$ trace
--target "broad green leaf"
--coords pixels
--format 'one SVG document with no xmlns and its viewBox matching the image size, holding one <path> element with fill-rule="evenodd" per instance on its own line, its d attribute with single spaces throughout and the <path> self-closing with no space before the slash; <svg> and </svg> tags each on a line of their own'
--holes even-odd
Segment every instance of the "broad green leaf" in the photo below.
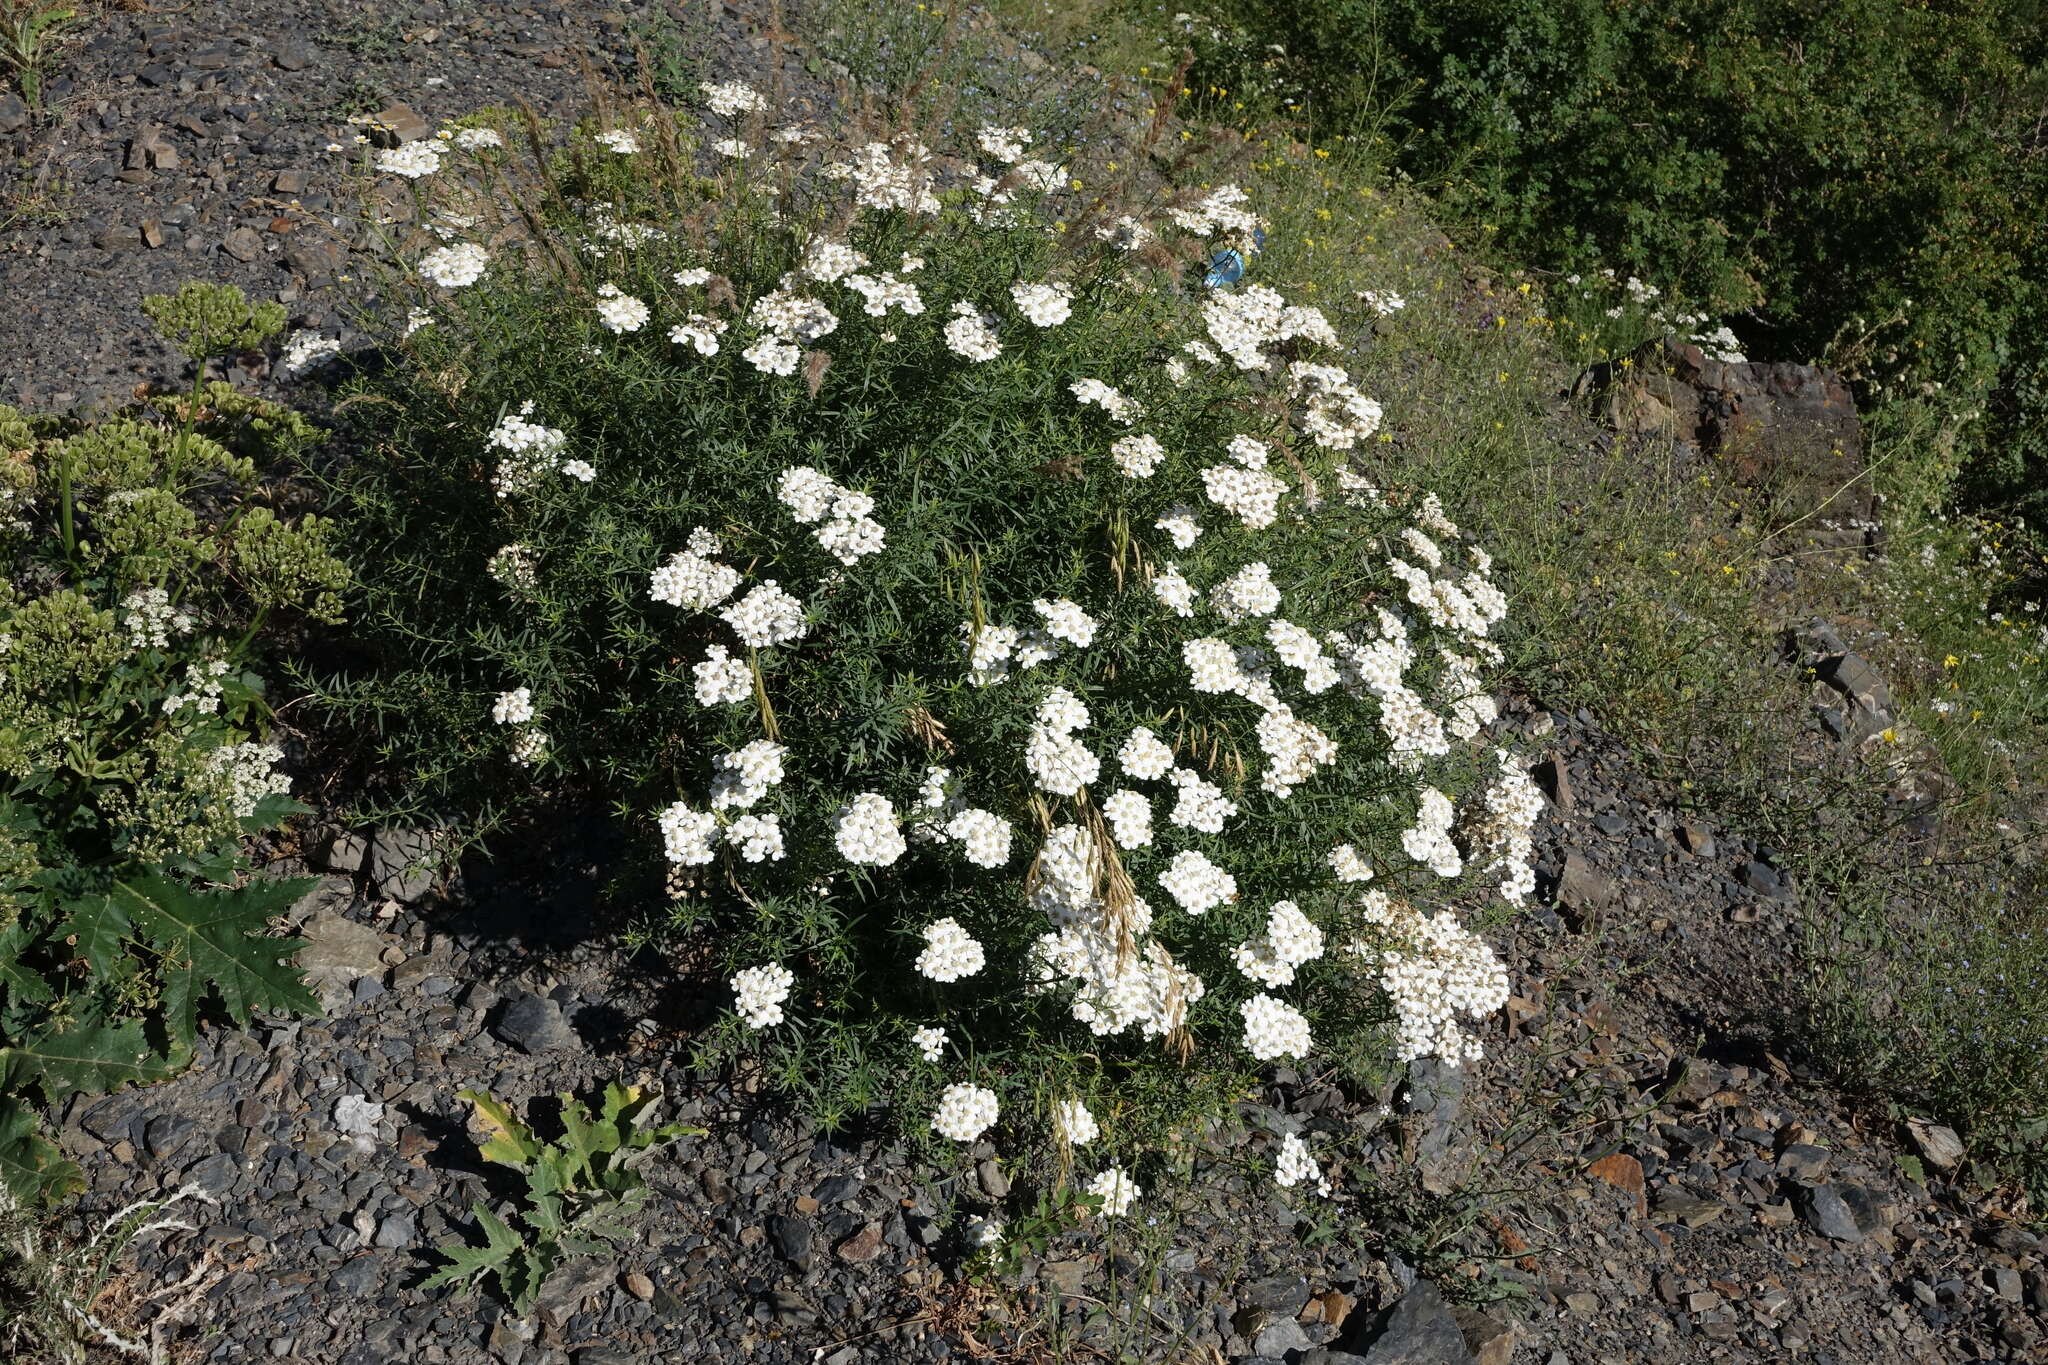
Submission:
<svg viewBox="0 0 2048 1365">
<path fill-rule="evenodd" d="M 89 896 L 71 903 L 69 916 L 58 931 L 60 935 L 75 935 L 77 949 L 94 971 L 104 978 L 117 976 L 125 954 L 124 943 L 133 927 L 125 910 L 109 895 Z"/>
<path fill-rule="evenodd" d="M 18 1046 L 0 1048 L 0 1063 L 18 1077 L 33 1077 L 40 1083 L 45 1099 L 53 1101 L 75 1092 L 96 1093 L 166 1077 L 173 1070 L 150 1048 L 139 1020 L 129 1020 L 118 1023 L 100 1023 L 30 1039 Z"/>
<path fill-rule="evenodd" d="M 473 1090 L 458 1092 L 458 1098 L 471 1104 L 476 1112 L 476 1119 L 492 1136 L 478 1149 L 485 1159 L 525 1171 L 541 1153 L 541 1145 L 529 1128 L 513 1116 L 509 1108 L 486 1093 Z"/>
<path fill-rule="evenodd" d="M 37 1130 L 36 1115 L 25 1105 L 11 1098 L 0 1097 L 0 1185 L 21 1204 L 32 1207 L 83 1189 L 85 1181 L 78 1167 Z"/>
<path fill-rule="evenodd" d="M 616 1123 L 593 1121 L 584 1105 L 564 1093 L 558 1096 L 562 1104 L 560 1116 L 565 1129 L 563 1144 L 566 1157 L 560 1172 L 563 1185 L 568 1188 L 575 1188 L 587 1182 L 599 1159 L 617 1150 L 623 1137 Z"/>
<path fill-rule="evenodd" d="M 319 1005 L 289 960 L 303 941 L 270 937 L 264 932 L 269 919 L 290 906 L 316 883 L 314 879 L 258 880 L 234 890 L 195 892 L 153 873 L 117 884 L 112 894 L 136 927 L 165 955 L 164 972 L 167 983 L 181 971 L 189 971 L 215 990 L 232 1019 L 246 1026 L 253 1011 L 263 1008 L 317 1014 Z"/>
<path fill-rule="evenodd" d="M 0 989 L 0 1000 L 4 1000 L 7 993 L 11 993 L 18 1003 L 36 1003 L 53 999 L 53 991 L 41 973 L 21 965 L 21 956 L 33 941 L 33 937 L 24 925 L 17 923 L 0 932 Z"/>
</svg>

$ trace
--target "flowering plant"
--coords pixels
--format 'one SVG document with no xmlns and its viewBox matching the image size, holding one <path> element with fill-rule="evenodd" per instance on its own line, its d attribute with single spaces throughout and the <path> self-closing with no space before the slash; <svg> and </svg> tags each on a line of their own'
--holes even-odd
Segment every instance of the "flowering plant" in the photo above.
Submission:
<svg viewBox="0 0 2048 1365">
<path fill-rule="evenodd" d="M 427 182 L 426 209 L 489 243 L 541 228 L 462 283 L 420 282 L 391 368 L 360 380 L 367 451 L 342 485 L 375 568 L 366 615 L 388 666 L 329 694 L 338 707 L 376 707 L 421 800 L 487 810 L 566 788 L 611 800 L 631 824 L 675 929 L 716 944 L 736 1004 L 713 1043 L 754 1050 L 830 1118 L 891 1092 L 919 1132 L 962 1144 L 989 1134 L 1052 1134 L 1059 1153 L 1096 1141 L 1127 1161 L 1169 1121 L 1365 1020 L 1387 1057 L 1474 1051 L 1462 1026 L 1505 998 L 1501 968 L 1447 903 L 1525 894 L 1533 787 L 1478 743 L 1495 710 L 1484 683 L 1506 606 L 1485 554 L 1423 490 L 1382 488 L 1366 453 L 1382 413 L 1353 383 L 1332 321 L 1261 283 L 1206 288 L 1203 267 L 1220 245 L 1252 250 L 1262 220 L 1234 186 L 1173 192 L 1143 204 L 1093 191 L 1022 129 L 986 129 L 962 148 L 770 123 L 762 104 L 718 88 L 722 170 L 700 179 L 686 123 L 650 110 L 519 174 L 498 158 Z M 1140 1178 L 1108 1160 L 1084 1184 L 1105 1218 L 1141 1198 Z M 1137 1102 L 1172 1092 L 1174 1115 Z"/>
<path fill-rule="evenodd" d="M 72 1172 L 38 1137 L 16 1095 L 33 1087 L 48 1101 L 159 1074 L 190 1050 L 196 1014 L 215 998 L 228 1013 L 313 1003 L 283 960 L 295 945 L 269 936 L 266 922 L 303 888 L 287 880 L 222 891 L 240 879 L 242 838 L 304 808 L 289 800 L 253 650 L 262 629 L 297 620 L 336 621 L 347 572 L 329 549 L 326 521 L 280 515 L 267 467 L 297 457 L 314 433 L 299 417 L 275 405 L 203 379 L 191 394 L 156 400 L 156 410 L 89 423 L 34 419 L 0 406 L 0 536 L 12 571 L 0 583 L 0 1174 L 21 1199 L 64 1185 Z M 206 353 L 275 331 L 233 291 L 200 289 L 151 302 L 168 331 Z"/>
</svg>

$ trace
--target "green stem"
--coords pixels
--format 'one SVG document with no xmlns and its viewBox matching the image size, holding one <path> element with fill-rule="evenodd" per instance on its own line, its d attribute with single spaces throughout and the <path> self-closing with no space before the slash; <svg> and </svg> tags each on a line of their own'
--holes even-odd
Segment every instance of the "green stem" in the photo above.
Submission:
<svg viewBox="0 0 2048 1365">
<path fill-rule="evenodd" d="M 200 345 L 196 349 L 195 374 L 185 414 L 167 467 L 167 482 L 176 492 L 181 483 L 186 453 L 190 438 L 195 429 L 199 403 L 205 380 L 205 368 L 210 352 L 203 326 L 199 336 Z"/>
<path fill-rule="evenodd" d="M 67 560 L 76 568 L 76 542 L 74 526 L 74 501 L 72 483 L 72 461 L 68 453 L 59 452 L 58 469 L 60 489 L 60 508 L 61 530 Z"/>
</svg>

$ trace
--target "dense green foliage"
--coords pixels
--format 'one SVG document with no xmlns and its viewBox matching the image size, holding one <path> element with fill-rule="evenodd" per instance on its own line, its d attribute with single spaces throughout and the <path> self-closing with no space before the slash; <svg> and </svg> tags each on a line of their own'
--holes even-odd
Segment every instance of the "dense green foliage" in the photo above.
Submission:
<svg viewBox="0 0 2048 1365">
<path fill-rule="evenodd" d="M 1732 313 L 1751 355 L 1804 361 L 1828 351 L 1877 397 L 1936 398 L 1959 414 L 1977 410 L 1965 473 L 1971 494 L 2042 519 L 2048 508 L 2048 123 L 2048 29 L 2038 3 L 1890 0 L 1808 5 L 1742 0 L 1690 4 L 1589 0 L 1239 0 L 1189 28 L 1203 57 L 1194 79 L 1214 110 L 1259 95 L 1298 99 L 1323 133 L 1357 133 L 1433 192 L 1450 216 L 1491 235 L 1512 259 L 1567 271 L 1609 264 Z"/>
<path fill-rule="evenodd" d="M 290 465 L 315 435 L 298 415 L 220 384 L 197 381 L 191 394 L 156 400 L 155 410 L 88 423 L 32 419 L 0 406 L 4 579 L 0 579 L 0 1176 L 24 1198 L 64 1183 L 72 1172 L 35 1133 L 20 1097 L 32 1089 L 48 1101 L 164 1074 L 191 1051 L 197 1014 L 211 1001 L 240 1022 L 255 1008 L 311 1007 L 295 973 L 280 964 L 295 945 L 269 936 L 266 922 L 295 899 L 296 883 L 245 881 L 241 839 L 292 814 L 278 747 L 260 742 L 271 718 L 256 652 L 263 628 L 297 620 L 336 621 L 347 572 L 328 547 L 328 524 L 313 516 L 280 516 L 267 474 Z M 238 290 L 192 289 L 150 301 L 152 314 L 198 361 L 273 333 L 282 314 L 248 305 Z"/>
</svg>

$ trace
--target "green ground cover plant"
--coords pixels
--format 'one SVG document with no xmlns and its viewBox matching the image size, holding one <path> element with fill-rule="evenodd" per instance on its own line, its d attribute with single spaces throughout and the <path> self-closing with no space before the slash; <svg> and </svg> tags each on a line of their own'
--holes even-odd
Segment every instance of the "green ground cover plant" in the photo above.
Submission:
<svg viewBox="0 0 2048 1365">
<path fill-rule="evenodd" d="M 1474 0 L 1449 6 L 1398 0 L 1243 1 L 1187 18 L 1179 33 L 1198 53 L 1194 93 L 1218 116 L 1247 101 L 1307 118 L 1320 137 L 1354 136 L 1433 194 L 1437 212 L 1509 259 L 1564 274 L 1613 265 L 1734 318 L 1749 350 L 1776 360 L 1835 355 L 1870 403 L 1932 404 L 1969 422 L 1960 489 L 1975 502 L 2039 523 L 2048 507 L 2048 406 L 2043 397 L 2044 161 L 2040 116 L 2048 81 L 2040 8 L 2028 3 L 1926 5 L 1880 0 L 1808 8 L 1739 0 L 1698 7 L 1582 0 Z"/>
<path fill-rule="evenodd" d="M 291 468 L 316 435 L 297 414 L 202 377 L 205 360 L 260 342 L 278 329 L 280 309 L 252 307 L 236 289 L 191 286 L 146 305 L 166 335 L 186 350 L 202 373 L 190 393 L 157 399 L 151 410 L 92 421 L 32 418 L 0 406 L 0 482 L 4 482 L 6 579 L 0 583 L 0 1106 L 0 1175 L 22 1200 L 53 1193 L 75 1180 L 75 1169 L 36 1133 L 29 1096 L 48 1102 L 166 1075 L 189 1054 L 198 1015 L 216 1009 L 243 1023 L 254 1009 L 312 1008 L 312 1000 L 285 961 L 297 944 L 270 936 L 267 923 L 305 888 L 294 881 L 251 880 L 241 841 L 304 808 L 289 800 L 258 657 L 265 632 L 301 622 L 337 622 L 348 573 L 329 548 L 329 524 L 312 515 L 280 515 L 269 476 Z"/>
<path fill-rule="evenodd" d="M 482 128 L 371 159 L 371 172 L 414 178 L 421 221 L 462 226 L 405 252 L 410 276 L 385 284 L 391 362 L 343 400 L 366 451 L 336 487 L 366 569 L 355 632 L 384 666 L 318 680 L 339 726 L 374 733 L 408 800 L 478 816 L 570 791 L 611 803 L 643 853 L 614 872 L 614 893 L 657 919 L 657 943 L 726 974 L 736 1005 L 706 1041 L 707 1056 L 758 1055 L 767 1077 L 833 1123 L 881 1103 L 933 1154 L 996 1133 L 1011 1161 L 1119 1216 L 1139 1195 L 1148 1150 L 1241 1091 L 1264 1063 L 1323 1050 L 1375 1078 L 1415 1055 L 1472 1053 L 1458 1022 L 1500 995 L 1501 967 L 1464 924 L 1526 896 L 1533 786 L 1482 740 L 1501 604 L 1484 551 L 1425 488 L 1362 474 L 1382 412 L 1335 361 L 1381 315 L 1356 298 L 1295 303 L 1265 282 L 1228 283 L 1267 230 L 1258 207 L 1228 184 L 1132 187 L 1111 168 L 1150 155 L 1142 145 L 1076 157 L 1021 127 L 982 126 L 934 148 L 902 130 L 781 128 L 754 91 L 706 87 L 721 129 L 695 147 L 687 122 L 656 106 L 620 107 L 556 140 Z M 1315 1164 L 1291 1147 L 1290 1184 Z"/>
</svg>

